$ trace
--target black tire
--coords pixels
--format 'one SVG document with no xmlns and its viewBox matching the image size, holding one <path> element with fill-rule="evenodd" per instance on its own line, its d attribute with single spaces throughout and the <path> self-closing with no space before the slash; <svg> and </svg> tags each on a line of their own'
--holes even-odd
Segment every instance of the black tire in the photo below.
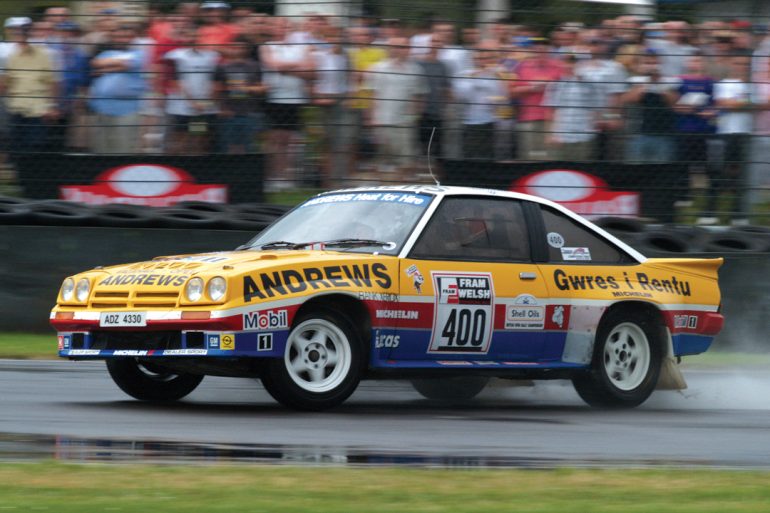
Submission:
<svg viewBox="0 0 770 513">
<path fill-rule="evenodd" d="M 591 369 L 573 377 L 572 381 L 577 392 L 584 401 L 593 407 L 618 408 L 633 408 L 643 403 L 653 392 L 658 381 L 663 358 L 664 329 L 659 320 L 649 313 L 627 308 L 611 310 L 602 321 L 597 332 Z"/>
<path fill-rule="evenodd" d="M 323 308 L 317 308 L 298 317 L 295 322 L 288 339 L 284 358 L 267 360 L 261 376 L 263 385 L 270 395 L 284 406 L 298 410 L 319 411 L 335 407 L 345 401 L 355 390 L 364 372 L 367 360 L 367 353 L 352 322 L 341 313 Z"/>
<path fill-rule="evenodd" d="M 151 207 L 147 207 L 131 205 L 110 204 L 97 207 L 94 210 L 96 217 L 96 225 L 104 227 L 147 228 L 156 226 L 158 223 L 158 218 Z"/>
<path fill-rule="evenodd" d="M 119 388 L 129 395 L 139 400 L 154 402 L 170 402 L 179 400 L 191 393 L 200 384 L 204 377 L 203 375 L 189 374 L 178 374 L 151 363 L 141 362 L 133 358 L 107 359 L 106 364 L 110 375 Z"/>
<path fill-rule="evenodd" d="M 466 377 L 439 378 L 433 379 L 418 379 L 410 380 L 416 391 L 424 397 L 428 399 L 446 402 L 465 401 L 472 399 L 482 392 L 488 383 L 489 378 L 481 376 L 470 376 Z"/>
</svg>

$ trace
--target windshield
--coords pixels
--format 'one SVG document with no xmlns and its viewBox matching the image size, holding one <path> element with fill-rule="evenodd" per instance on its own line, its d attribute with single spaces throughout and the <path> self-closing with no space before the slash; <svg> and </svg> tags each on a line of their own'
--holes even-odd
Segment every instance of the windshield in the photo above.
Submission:
<svg viewBox="0 0 770 513">
<path fill-rule="evenodd" d="M 368 192 L 334 193 L 312 198 L 283 217 L 247 244 L 245 248 L 285 248 L 314 247 L 314 244 L 353 251 L 371 252 L 375 251 L 385 254 L 397 254 L 432 200 L 433 195 L 396 191 L 372 191 Z"/>
</svg>

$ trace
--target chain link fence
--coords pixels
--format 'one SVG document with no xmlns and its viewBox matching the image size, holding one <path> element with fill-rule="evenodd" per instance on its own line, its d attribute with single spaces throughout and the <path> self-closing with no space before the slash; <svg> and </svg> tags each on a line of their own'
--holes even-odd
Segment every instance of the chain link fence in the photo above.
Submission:
<svg viewBox="0 0 770 513">
<path fill-rule="evenodd" d="M 568 0 L 450 1 L 392 2 L 367 0 L 304 2 L 77 2 L 35 11 L 24 3 L 0 2 L 6 40 L 0 44 L 2 168 L 0 193 L 43 199 L 59 198 L 89 204 L 126 203 L 161 207 L 184 201 L 252 203 L 267 197 L 281 201 L 319 189 L 376 184 L 434 182 L 501 188 L 544 195 L 590 216 L 636 216 L 667 222 L 710 224 L 770 224 L 770 41 L 759 13 L 720 13 L 719 3 L 681 5 L 663 2 L 644 8 Z"/>
</svg>

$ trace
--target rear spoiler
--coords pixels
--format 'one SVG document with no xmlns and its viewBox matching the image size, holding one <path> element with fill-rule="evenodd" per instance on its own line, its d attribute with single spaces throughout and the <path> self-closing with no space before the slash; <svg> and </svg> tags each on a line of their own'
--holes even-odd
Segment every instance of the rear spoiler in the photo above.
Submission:
<svg viewBox="0 0 770 513">
<path fill-rule="evenodd" d="M 701 258 L 648 258 L 645 263 L 652 268 L 670 270 L 713 279 L 717 279 L 717 270 L 721 267 L 724 262 L 724 258 L 699 259 Z"/>
</svg>

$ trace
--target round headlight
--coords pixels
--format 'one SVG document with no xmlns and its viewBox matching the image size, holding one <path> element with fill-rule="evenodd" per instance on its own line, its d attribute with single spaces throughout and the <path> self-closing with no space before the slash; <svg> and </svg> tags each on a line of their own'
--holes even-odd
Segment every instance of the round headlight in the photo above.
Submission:
<svg viewBox="0 0 770 513">
<path fill-rule="evenodd" d="M 87 278 L 83 278 L 78 281 L 75 292 L 76 298 L 78 302 L 85 302 L 88 298 L 90 290 L 90 282 Z"/>
<path fill-rule="evenodd" d="M 204 283 L 201 278 L 191 278 L 188 282 L 185 288 L 185 295 L 188 301 L 195 302 L 199 301 L 203 295 Z"/>
<path fill-rule="evenodd" d="M 227 290 L 227 283 L 225 279 L 221 277 L 215 277 L 209 281 L 207 288 L 209 297 L 214 301 L 218 301 L 222 299 L 225 295 Z"/>
<path fill-rule="evenodd" d="M 63 300 L 68 301 L 72 299 L 75 286 L 74 280 L 72 278 L 68 278 L 63 281 L 61 292 L 61 296 Z"/>
</svg>

